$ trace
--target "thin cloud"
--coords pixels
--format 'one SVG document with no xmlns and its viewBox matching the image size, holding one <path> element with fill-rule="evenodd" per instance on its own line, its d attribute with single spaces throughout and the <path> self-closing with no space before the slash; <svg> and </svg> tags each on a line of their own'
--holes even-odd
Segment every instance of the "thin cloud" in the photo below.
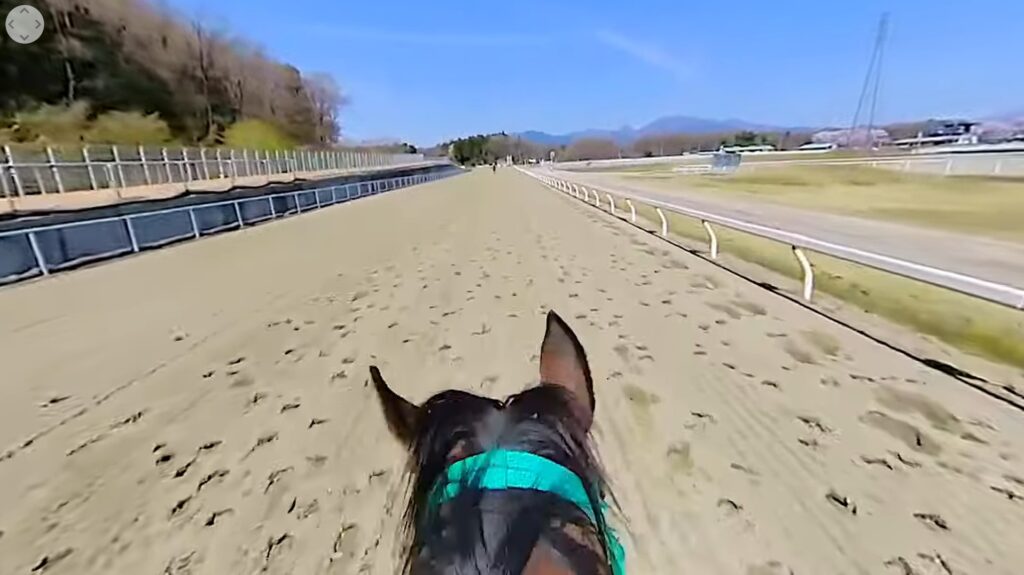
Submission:
<svg viewBox="0 0 1024 575">
<path fill-rule="evenodd" d="M 391 43 L 425 46 L 476 47 L 518 47 L 543 44 L 547 41 L 544 37 L 524 34 L 490 34 L 426 33 L 357 27 L 318 25 L 309 30 L 319 35 L 339 39 L 348 39 L 368 42 Z"/>
<path fill-rule="evenodd" d="M 602 30 L 596 33 L 597 40 L 603 44 L 626 54 L 648 65 L 668 72 L 678 79 L 683 79 L 689 75 L 688 67 L 671 54 L 654 45 L 633 39 L 612 31 Z"/>
</svg>

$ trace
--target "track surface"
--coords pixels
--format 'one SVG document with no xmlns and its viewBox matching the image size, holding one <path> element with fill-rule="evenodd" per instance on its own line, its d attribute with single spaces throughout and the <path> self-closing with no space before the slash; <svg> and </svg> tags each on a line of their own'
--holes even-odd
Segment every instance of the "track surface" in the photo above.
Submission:
<svg viewBox="0 0 1024 575">
<path fill-rule="evenodd" d="M 0 363 L 3 375 L 0 432 L 0 573 L 195 573 L 395 573 L 396 529 L 403 505 L 402 452 L 387 432 L 367 380 L 367 365 L 377 363 L 393 386 L 417 401 L 450 386 L 501 396 L 534 383 L 544 312 L 552 306 L 571 322 L 588 350 L 597 382 L 596 439 L 625 515 L 631 573 L 1012 573 L 1023 563 L 1024 425 L 1021 414 L 781 299 L 509 170 L 487 171 L 409 189 L 0 291 Z"/>
<path fill-rule="evenodd" d="M 645 197 L 719 215 L 777 228 L 834 243 L 889 256 L 1019 288 L 1024 288 L 1024 244 L 928 228 L 797 208 L 767 201 L 746 200 L 728 196 L 717 197 L 712 194 L 691 190 L 680 184 L 667 191 L 665 185 L 646 184 L 633 178 L 627 179 L 607 173 L 561 172 L 561 176 L 573 181 L 627 191 L 635 197 Z"/>
</svg>

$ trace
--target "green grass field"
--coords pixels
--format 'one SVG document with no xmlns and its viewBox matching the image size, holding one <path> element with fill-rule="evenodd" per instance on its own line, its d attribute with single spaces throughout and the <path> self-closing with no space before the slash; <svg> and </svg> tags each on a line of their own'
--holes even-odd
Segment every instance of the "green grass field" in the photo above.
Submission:
<svg viewBox="0 0 1024 575">
<path fill-rule="evenodd" d="M 974 176 L 944 176 L 906 173 L 893 170 L 856 166 L 802 166 L 762 168 L 743 170 L 731 175 L 677 175 L 668 179 L 651 174 L 630 176 L 648 181 L 652 186 L 669 189 L 682 187 L 715 195 L 730 194 L 750 200 L 767 201 L 808 209 L 911 224 L 1014 241 L 1024 241 L 1024 178 L 1001 178 Z"/>
<path fill-rule="evenodd" d="M 809 254 L 815 273 L 815 289 L 922 333 L 932 336 L 964 351 L 1024 369 L 1024 313 L 1013 311 L 999 305 L 926 284 L 818 254 Z M 788 246 L 746 234 L 718 228 L 717 232 L 721 251 L 799 281 L 802 277 L 800 268 Z M 701 242 L 707 242 L 706 234 L 698 221 L 667 212 L 670 231 L 682 237 Z M 636 203 L 637 213 L 655 227 L 660 226 L 660 220 L 653 208 Z"/>
</svg>

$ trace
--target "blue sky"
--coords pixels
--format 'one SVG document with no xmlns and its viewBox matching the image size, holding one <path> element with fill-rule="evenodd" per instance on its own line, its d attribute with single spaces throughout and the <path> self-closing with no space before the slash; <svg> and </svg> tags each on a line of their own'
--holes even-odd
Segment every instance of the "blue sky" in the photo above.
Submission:
<svg viewBox="0 0 1024 575">
<path fill-rule="evenodd" d="M 525 0 L 510 2 L 295 0 L 167 0 L 171 6 L 262 44 L 267 52 L 306 71 L 324 71 L 334 76 L 353 101 L 343 114 L 343 131 L 351 138 L 401 138 L 424 146 L 471 133 L 536 129 L 557 133 L 587 128 L 642 124 L 663 115 L 677 114 L 714 118 L 734 118 L 779 125 L 844 125 L 850 122 L 866 69 L 879 16 L 886 10 L 892 15 L 877 116 L 886 121 L 953 115 L 982 116 L 1024 111 L 1024 3 L 1019 0 L 946 0 L 684 1 Z"/>
</svg>

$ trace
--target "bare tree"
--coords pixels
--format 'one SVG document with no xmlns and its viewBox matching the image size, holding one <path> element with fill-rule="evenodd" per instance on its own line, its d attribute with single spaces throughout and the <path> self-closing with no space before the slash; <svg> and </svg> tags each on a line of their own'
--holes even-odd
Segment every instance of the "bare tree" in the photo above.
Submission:
<svg viewBox="0 0 1024 575">
<path fill-rule="evenodd" d="M 501 134 L 490 136 L 486 142 L 485 149 L 491 160 L 502 160 L 512 153 L 512 141 L 507 135 Z"/>
<path fill-rule="evenodd" d="M 269 115 L 265 106 L 267 85 L 271 78 L 268 72 L 268 60 L 262 53 L 260 48 L 243 39 L 233 39 L 229 44 L 225 44 L 220 60 L 223 68 L 229 96 L 234 110 L 239 117 L 262 116 Z"/>
<path fill-rule="evenodd" d="M 679 134 L 664 134 L 644 137 L 634 142 L 632 149 L 635 156 L 665 156 L 678 155 L 689 152 L 714 150 L 718 148 L 724 140 L 728 140 L 731 134 L 717 133 L 693 134 L 677 133 Z"/>
<path fill-rule="evenodd" d="M 76 79 L 72 57 L 82 57 L 82 46 L 72 35 L 73 24 L 71 14 L 75 7 L 75 2 L 71 0 L 51 0 L 47 5 L 56 34 L 57 41 L 65 76 L 65 104 L 69 106 L 74 102 L 76 95 Z"/>
<path fill-rule="evenodd" d="M 201 91 L 204 121 L 204 127 L 198 138 L 201 141 L 207 138 L 215 129 L 213 114 L 213 104 L 211 98 L 211 91 L 212 85 L 215 81 L 213 56 L 214 50 L 214 40 L 212 33 L 197 19 L 192 21 L 192 29 L 195 36 L 195 58 Z"/>
<path fill-rule="evenodd" d="M 582 160 L 605 159 L 615 158 L 620 156 L 620 148 L 615 142 L 609 139 L 593 138 L 583 138 L 572 143 L 566 148 L 563 159 L 570 160 Z"/>
<path fill-rule="evenodd" d="M 49 32 L 32 50 L 24 50 L 0 65 L 0 108 L 6 115 L 45 104 L 68 104 L 87 99 L 95 112 L 136 110 L 145 114 L 159 113 L 180 140 L 207 140 L 232 122 L 255 117 L 273 124 L 300 143 L 328 144 L 338 140 L 340 110 L 348 100 L 332 78 L 322 75 L 306 77 L 293 67 L 271 59 L 256 44 L 230 37 L 201 18 L 186 18 L 166 5 L 166 0 L 39 0 L 36 4 L 47 16 Z"/>
<path fill-rule="evenodd" d="M 303 79 L 303 87 L 312 107 L 316 124 L 316 134 L 317 140 L 321 145 L 325 145 L 337 142 L 340 135 L 340 127 L 338 123 L 339 110 L 347 103 L 347 98 L 343 95 L 334 78 L 326 74 L 317 73 Z"/>
</svg>

